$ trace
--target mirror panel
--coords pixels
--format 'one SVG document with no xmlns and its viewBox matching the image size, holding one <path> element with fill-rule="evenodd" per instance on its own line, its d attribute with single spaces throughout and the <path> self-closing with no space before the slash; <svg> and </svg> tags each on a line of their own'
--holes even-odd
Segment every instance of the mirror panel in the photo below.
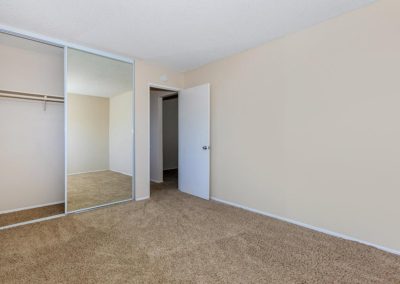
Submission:
<svg viewBox="0 0 400 284">
<path fill-rule="evenodd" d="M 67 130 L 67 211 L 70 212 L 99 206 L 126 200 L 132 199 L 133 137 L 133 69 L 132 64 L 78 50 L 68 47 L 67 56 Z"/>
</svg>

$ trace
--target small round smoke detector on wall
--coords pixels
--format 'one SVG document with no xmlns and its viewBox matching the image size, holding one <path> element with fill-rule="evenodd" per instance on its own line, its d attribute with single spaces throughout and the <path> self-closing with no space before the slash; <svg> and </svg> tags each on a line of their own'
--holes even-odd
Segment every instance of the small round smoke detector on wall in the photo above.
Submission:
<svg viewBox="0 0 400 284">
<path fill-rule="evenodd" d="M 168 79 L 167 75 L 163 74 L 165 75 L 161 75 L 160 77 L 160 81 L 164 82 L 168 81 Z"/>
</svg>

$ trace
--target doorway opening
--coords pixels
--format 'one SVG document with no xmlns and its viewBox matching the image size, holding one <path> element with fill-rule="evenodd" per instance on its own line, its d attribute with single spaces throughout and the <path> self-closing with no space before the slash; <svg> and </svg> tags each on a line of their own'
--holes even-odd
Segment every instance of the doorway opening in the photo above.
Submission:
<svg viewBox="0 0 400 284">
<path fill-rule="evenodd" d="M 179 90 L 149 85 L 150 116 L 150 194 L 159 193 L 170 193 L 174 190 L 209 200 L 210 196 L 210 84 L 207 83 L 193 87 Z"/>
<path fill-rule="evenodd" d="M 177 91 L 160 88 L 150 87 L 150 188 L 151 194 L 158 191 L 173 190 L 178 190 L 178 154 L 179 150 L 178 135 L 178 101 L 179 95 Z"/>
</svg>

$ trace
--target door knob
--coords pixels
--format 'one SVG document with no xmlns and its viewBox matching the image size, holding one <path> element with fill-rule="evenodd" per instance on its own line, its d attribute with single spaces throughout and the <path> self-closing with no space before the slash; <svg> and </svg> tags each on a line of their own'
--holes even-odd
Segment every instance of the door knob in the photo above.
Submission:
<svg viewBox="0 0 400 284">
<path fill-rule="evenodd" d="M 203 146 L 202 148 L 203 150 L 207 150 L 211 147 L 207 146 Z"/>
</svg>

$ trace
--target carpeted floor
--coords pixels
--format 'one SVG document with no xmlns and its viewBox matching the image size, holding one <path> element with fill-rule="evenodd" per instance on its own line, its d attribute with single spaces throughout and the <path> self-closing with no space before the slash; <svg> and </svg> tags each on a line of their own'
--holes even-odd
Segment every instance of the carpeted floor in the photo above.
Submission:
<svg viewBox="0 0 400 284">
<path fill-rule="evenodd" d="M 150 201 L 130 202 L 40 223 L 0 231 L 0 283 L 363 283 L 400 283 L 400 257 L 360 244 L 336 238 L 229 206 L 210 201 L 206 201 L 177 191 L 175 181 L 167 179 L 165 185 L 153 184 Z"/>
<path fill-rule="evenodd" d="M 62 214 L 64 214 L 64 203 L 60 204 L 52 205 L 31 209 L 23 210 L 15 212 L 10 213 L 0 214 L 0 227 L 19 223 L 52 216 Z"/>
<path fill-rule="evenodd" d="M 68 199 L 67 210 L 72 211 L 80 209 L 92 207 L 118 201 L 129 199 L 132 195 L 132 178 L 133 177 L 112 171 L 98 171 L 100 172 L 95 172 L 71 175 L 68 176 Z"/>
</svg>

